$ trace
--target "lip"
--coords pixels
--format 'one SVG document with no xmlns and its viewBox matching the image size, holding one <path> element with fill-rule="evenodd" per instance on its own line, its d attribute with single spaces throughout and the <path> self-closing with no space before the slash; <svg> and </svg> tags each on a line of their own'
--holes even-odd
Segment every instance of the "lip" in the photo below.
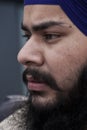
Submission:
<svg viewBox="0 0 87 130">
<path fill-rule="evenodd" d="M 47 88 L 46 84 L 44 82 L 38 81 L 34 79 L 33 78 L 31 75 L 28 75 L 26 76 L 27 80 L 27 86 L 30 91 L 45 91 Z"/>
<path fill-rule="evenodd" d="M 31 91 L 45 91 L 46 89 L 46 85 L 44 83 L 32 82 L 28 82 L 28 89 Z"/>
</svg>

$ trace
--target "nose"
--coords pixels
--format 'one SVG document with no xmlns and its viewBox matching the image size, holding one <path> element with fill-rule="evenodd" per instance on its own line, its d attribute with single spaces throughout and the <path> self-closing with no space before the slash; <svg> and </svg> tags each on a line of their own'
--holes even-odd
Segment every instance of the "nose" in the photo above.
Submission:
<svg viewBox="0 0 87 130">
<path fill-rule="evenodd" d="M 43 51 L 41 46 L 38 41 L 37 43 L 36 40 L 28 40 L 23 47 L 19 52 L 17 57 L 18 61 L 19 62 L 25 66 L 28 66 L 33 64 L 34 65 L 41 66 L 43 64 L 44 60 L 43 55 Z"/>
</svg>

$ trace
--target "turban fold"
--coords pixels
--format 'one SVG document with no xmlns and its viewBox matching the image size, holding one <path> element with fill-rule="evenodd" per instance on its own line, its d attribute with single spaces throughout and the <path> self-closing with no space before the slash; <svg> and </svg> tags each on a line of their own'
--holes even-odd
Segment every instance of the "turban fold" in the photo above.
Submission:
<svg viewBox="0 0 87 130">
<path fill-rule="evenodd" d="M 76 26 L 87 36 L 87 0 L 24 0 L 24 5 L 30 5 L 37 4 L 52 5 L 60 5 L 61 7 L 67 15 Z"/>
</svg>

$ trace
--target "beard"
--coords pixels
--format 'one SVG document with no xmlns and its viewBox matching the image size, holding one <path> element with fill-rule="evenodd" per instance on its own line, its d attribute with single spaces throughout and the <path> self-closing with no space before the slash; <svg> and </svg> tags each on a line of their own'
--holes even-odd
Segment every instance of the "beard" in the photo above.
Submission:
<svg viewBox="0 0 87 130">
<path fill-rule="evenodd" d="M 54 105 L 50 107 L 44 107 L 44 108 L 37 106 L 37 107 L 32 104 L 32 95 L 29 96 L 29 100 L 27 101 L 25 110 L 23 111 L 22 118 L 25 118 L 25 122 L 26 130 L 66 130 L 84 130 L 87 123 L 87 67 L 84 67 L 80 73 L 77 81 L 73 86 L 72 88 L 73 88 L 69 93 L 68 97 L 66 98 L 64 98 L 59 101 L 59 98 L 58 100 L 57 99 L 58 98 L 56 95 L 56 101 L 57 101 L 59 102 L 54 103 Z M 50 76 L 46 74 L 41 75 L 39 72 L 30 70 L 32 71 L 28 71 L 24 72 L 23 79 L 25 83 L 27 82 L 25 77 L 26 73 L 28 73 L 34 75 L 34 78 L 38 80 L 38 79 L 45 82 L 47 84 L 53 89 L 54 84 L 55 86 L 55 90 L 61 91 L 60 88 L 61 87 L 58 87 L 56 83 L 51 76 Z M 40 93 L 38 93 L 33 93 L 33 95 L 36 95 Z M 49 106 L 49 105 L 50 104 L 46 105 Z M 38 76 L 39 75 L 41 76 Z M 51 81 L 53 82 L 50 82 Z"/>
</svg>

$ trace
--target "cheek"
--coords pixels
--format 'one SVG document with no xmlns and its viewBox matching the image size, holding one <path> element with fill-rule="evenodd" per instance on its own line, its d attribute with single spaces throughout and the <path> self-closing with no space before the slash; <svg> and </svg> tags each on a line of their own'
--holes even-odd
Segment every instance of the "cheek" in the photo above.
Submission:
<svg viewBox="0 0 87 130">
<path fill-rule="evenodd" d="M 52 65 L 51 62 L 49 66 L 50 70 L 49 72 L 51 73 L 51 74 L 55 79 L 59 86 L 64 90 L 70 89 L 71 87 L 76 81 L 78 73 L 77 69 L 78 67 L 72 63 L 70 61 L 68 57 L 67 55 L 67 57 L 65 56 L 62 57 L 62 56 L 55 58 L 55 60 L 52 60 Z"/>
<path fill-rule="evenodd" d="M 49 58 L 47 60 L 47 68 L 48 70 L 55 79 L 59 86 L 64 90 L 71 89 L 74 84 L 77 80 L 82 66 L 84 63 L 84 59 L 82 59 L 83 55 L 82 57 L 78 54 L 81 52 L 77 51 L 78 49 L 78 47 L 75 43 L 75 46 L 72 46 L 72 44 L 68 46 L 61 46 L 52 50 L 52 49 L 50 50 L 48 54 L 50 56 L 48 56 Z"/>
</svg>

